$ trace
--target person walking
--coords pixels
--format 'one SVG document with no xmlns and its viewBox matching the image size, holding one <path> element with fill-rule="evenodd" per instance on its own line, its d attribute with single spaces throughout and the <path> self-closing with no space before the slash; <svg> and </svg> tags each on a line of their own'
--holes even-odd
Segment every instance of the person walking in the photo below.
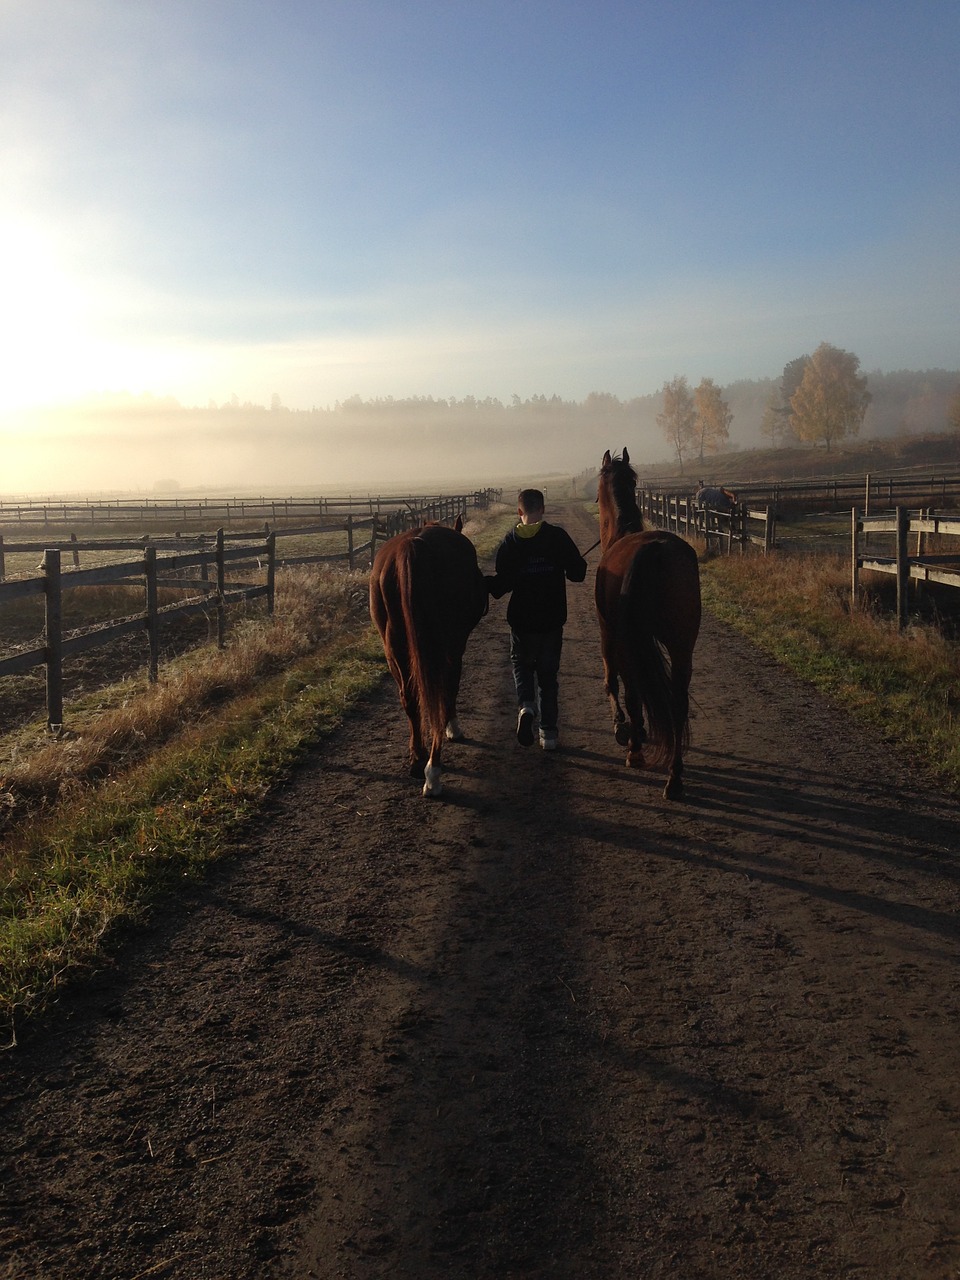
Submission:
<svg viewBox="0 0 960 1280">
<path fill-rule="evenodd" d="M 525 746 L 533 745 L 539 692 L 539 742 L 543 750 L 555 750 L 558 744 L 558 680 L 564 624 L 567 618 L 566 581 L 583 582 L 588 567 L 569 534 L 561 526 L 548 523 L 544 518 L 545 500 L 542 491 L 527 488 L 518 493 L 518 525 L 500 542 L 495 559 L 495 574 L 486 576 L 488 591 L 496 600 L 510 592 L 506 618 L 510 629 L 510 655 L 518 704 L 517 741 Z"/>
</svg>

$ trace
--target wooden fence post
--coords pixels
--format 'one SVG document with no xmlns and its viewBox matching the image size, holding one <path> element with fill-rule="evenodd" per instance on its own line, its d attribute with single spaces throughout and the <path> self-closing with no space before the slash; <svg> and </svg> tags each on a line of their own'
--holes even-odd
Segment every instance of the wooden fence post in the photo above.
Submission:
<svg viewBox="0 0 960 1280">
<path fill-rule="evenodd" d="M 348 561 L 349 567 L 352 571 L 355 567 L 354 552 L 354 538 L 353 517 L 352 512 L 347 515 L 347 527 Z M 373 536 L 373 525 L 371 522 L 371 536 Z"/>
<path fill-rule="evenodd" d="M 62 642 L 62 600 L 60 550 L 55 548 L 48 548 L 44 553 L 43 564 L 45 603 L 46 692 L 47 726 L 49 731 L 56 732 L 62 727 L 63 719 Z"/>
<path fill-rule="evenodd" d="M 852 550 L 851 561 L 851 612 L 857 610 L 859 603 L 859 522 L 857 509 L 853 508 L 851 512 L 851 546 Z"/>
<path fill-rule="evenodd" d="M 225 633 L 226 613 L 224 601 L 225 579 L 224 540 L 224 529 L 217 529 L 216 543 L 217 629 L 217 646 L 222 650 L 225 646 Z"/>
<path fill-rule="evenodd" d="M 273 615 L 274 611 L 275 597 L 276 555 L 276 532 L 270 532 L 267 538 L 267 607 L 268 615 Z"/>
<path fill-rule="evenodd" d="M 5 578 L 5 569 L 4 546 L 2 533 L 0 533 L 0 582 Z"/>
<path fill-rule="evenodd" d="M 80 565 L 79 552 L 74 545 L 72 553 L 74 567 L 79 569 Z M 75 532 L 72 532 L 70 536 L 70 541 L 73 545 L 77 543 L 77 536 Z"/>
<path fill-rule="evenodd" d="M 145 591 L 146 599 L 146 626 L 148 637 L 149 653 L 148 678 L 150 683 L 156 683 L 158 679 L 159 647 L 158 604 L 156 552 L 155 546 L 146 546 L 144 552 Z"/>
<path fill-rule="evenodd" d="M 907 541 L 909 525 L 909 513 L 906 508 L 898 506 L 896 510 L 896 587 L 898 628 L 902 630 L 906 625 L 908 610 L 909 565 Z"/>
<path fill-rule="evenodd" d="M 922 528 L 918 528 L 917 535 L 915 556 L 919 560 L 924 554 L 926 543 L 926 539 Z M 918 601 L 923 599 L 925 593 L 923 579 L 917 579 L 915 583 L 915 590 Z M 921 525 L 932 509 L 920 509 L 918 515 L 918 519 Z"/>
</svg>

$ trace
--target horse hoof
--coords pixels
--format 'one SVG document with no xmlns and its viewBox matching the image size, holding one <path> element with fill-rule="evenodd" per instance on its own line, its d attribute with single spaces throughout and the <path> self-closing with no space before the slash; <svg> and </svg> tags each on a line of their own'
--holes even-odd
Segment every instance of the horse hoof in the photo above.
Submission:
<svg viewBox="0 0 960 1280">
<path fill-rule="evenodd" d="M 629 745 L 631 739 L 630 726 L 624 721 L 615 723 L 615 739 L 618 745 L 623 746 Z"/>
<path fill-rule="evenodd" d="M 441 779 L 441 772 L 439 768 L 435 766 L 427 766 L 424 774 L 425 780 L 422 792 L 424 797 L 432 798 L 439 797 L 442 793 L 443 789 Z"/>
<path fill-rule="evenodd" d="M 638 769 L 643 769 L 646 765 L 645 759 L 642 751 L 629 751 L 626 758 L 626 765 L 631 768 Z"/>
<path fill-rule="evenodd" d="M 425 763 L 420 760 L 411 760 L 409 767 L 409 775 L 416 779 L 420 779 L 424 778 Z"/>
<path fill-rule="evenodd" d="M 446 738 L 451 741 L 462 741 L 465 736 L 457 719 L 453 719 L 446 725 L 445 734 Z"/>
<path fill-rule="evenodd" d="M 663 797 L 668 800 L 681 800 L 684 796 L 684 786 L 682 781 L 678 779 L 670 779 L 665 786 L 663 793 Z"/>
</svg>

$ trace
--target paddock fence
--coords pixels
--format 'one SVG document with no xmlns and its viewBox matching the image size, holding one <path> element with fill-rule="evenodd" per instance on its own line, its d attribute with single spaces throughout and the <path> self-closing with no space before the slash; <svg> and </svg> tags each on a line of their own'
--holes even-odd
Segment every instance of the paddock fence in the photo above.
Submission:
<svg viewBox="0 0 960 1280">
<path fill-rule="evenodd" d="M 910 586 L 919 591 L 926 584 L 934 583 L 960 590 L 960 546 L 953 552 L 928 552 L 930 540 L 960 536 L 960 515 L 945 516 L 921 511 L 912 514 L 906 507 L 896 507 L 893 516 L 870 516 L 851 509 L 851 599 L 855 608 L 860 600 L 860 574 L 865 571 L 894 575 L 896 579 L 896 612 L 898 625 L 902 630 L 908 619 Z M 868 546 L 879 537 L 888 543 L 884 554 L 879 554 Z"/>
<path fill-rule="evenodd" d="M 146 632 L 148 643 L 147 669 L 152 683 L 159 679 L 159 624 L 172 616 L 201 612 L 215 617 L 218 646 L 225 644 L 227 608 L 263 597 L 270 615 L 274 610 L 276 570 L 305 564 L 338 563 L 354 568 L 372 564 L 379 544 L 404 530 L 431 521 L 451 525 L 471 507 L 486 507 L 499 500 L 500 491 L 490 489 L 463 495 L 387 500 L 383 509 L 355 515 L 352 510 L 306 524 L 271 529 L 267 520 L 260 534 L 244 531 L 189 534 L 178 531 L 167 537 L 146 535 L 139 539 L 80 538 L 74 530 L 68 539 L 6 542 L 0 534 L 0 607 L 33 596 L 43 596 L 43 644 L 0 656 L 0 677 L 21 674 L 45 666 L 47 725 L 54 733 L 63 726 L 63 659 L 109 643 L 125 634 Z M 63 628 L 63 592 L 70 589 L 113 584 L 136 585 L 144 591 L 145 610 L 130 616 L 67 632 Z M 333 535 L 340 543 L 339 549 L 277 556 L 279 539 L 324 539 Z M 6 557 L 42 553 L 39 575 L 6 577 Z M 139 552 L 137 558 L 80 568 L 81 552 L 103 559 L 130 551 Z M 161 587 L 187 593 L 186 597 L 164 605 L 158 604 Z M 260 579 L 256 582 L 228 580 L 228 571 Z M 63 572 L 63 555 L 71 557 L 74 568 Z M 76 507 L 63 507 L 69 518 Z M 137 507 L 138 519 L 146 509 Z"/>
<path fill-rule="evenodd" d="M 764 555 L 774 548 L 776 521 L 773 507 L 752 506 L 739 501 L 729 510 L 697 506 L 691 493 L 667 493 L 638 488 L 637 499 L 647 524 L 683 535 L 702 539 L 708 547 L 730 555 L 736 550 L 741 555 L 750 546 L 758 547 Z"/>
<path fill-rule="evenodd" d="M 81 499 L 59 498 L 0 498 L 0 528 L 39 527 L 45 529 L 63 527 L 80 531 L 94 527 L 177 529 L 229 528 L 241 525 L 261 527 L 267 522 L 271 527 L 343 519 L 347 516 L 386 519 L 401 511 L 416 511 L 459 504 L 459 509 L 482 508 L 499 499 L 500 490 L 487 488 L 457 495 L 393 495 L 329 497 L 206 497 L 156 500 L 121 498 Z"/>
<path fill-rule="evenodd" d="M 769 507 L 776 517 L 801 512 L 807 513 L 848 512 L 854 505 L 868 515 L 883 511 L 893 511 L 898 505 L 911 508 L 944 507 L 960 508 L 960 467 L 949 466 L 935 470 L 913 467 L 874 473 L 859 473 L 840 476 L 750 481 L 724 479 L 722 483 L 736 492 L 740 501 L 753 508 Z M 650 480 L 641 483 L 651 492 L 678 497 L 692 493 L 689 481 L 675 477 L 654 482 Z"/>
</svg>

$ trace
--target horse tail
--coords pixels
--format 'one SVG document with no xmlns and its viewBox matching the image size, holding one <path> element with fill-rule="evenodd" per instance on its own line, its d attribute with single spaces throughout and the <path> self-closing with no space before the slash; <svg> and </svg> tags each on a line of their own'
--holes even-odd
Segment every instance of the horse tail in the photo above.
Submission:
<svg viewBox="0 0 960 1280">
<path fill-rule="evenodd" d="M 630 682 L 637 691 L 646 713 L 650 734 L 646 749 L 652 764 L 669 764 L 674 758 L 678 747 L 688 746 L 689 729 L 688 722 L 678 723 L 669 659 L 656 633 L 658 603 L 669 589 L 668 547 L 660 540 L 650 540 L 638 549 L 623 579 L 618 615 L 619 647 L 630 673 Z"/>
<path fill-rule="evenodd" d="M 434 555 L 424 538 L 415 537 L 408 542 L 402 563 L 400 590 L 411 678 L 417 688 L 423 738 L 428 749 L 430 740 L 442 735 L 451 715 L 448 674 L 451 658 L 443 609 L 442 577 L 438 575 Z"/>
</svg>

